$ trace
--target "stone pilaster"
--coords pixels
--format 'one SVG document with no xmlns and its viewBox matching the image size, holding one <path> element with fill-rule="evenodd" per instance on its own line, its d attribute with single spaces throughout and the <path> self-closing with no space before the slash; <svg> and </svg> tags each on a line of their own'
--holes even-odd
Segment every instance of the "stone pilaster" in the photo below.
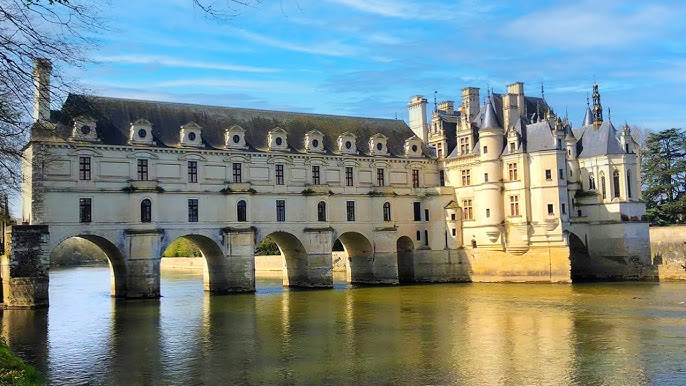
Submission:
<svg viewBox="0 0 686 386">
<path fill-rule="evenodd" d="M 129 230 L 125 231 L 126 244 L 126 258 L 127 274 L 126 281 L 127 285 L 125 294 L 117 296 L 128 298 L 160 298 L 160 264 L 162 252 L 161 249 L 163 231 L 156 229 L 154 230 Z"/>
<path fill-rule="evenodd" d="M 226 258 L 225 273 L 226 281 L 221 286 L 214 286 L 209 290 L 212 292 L 255 292 L 255 264 L 254 260 L 255 238 L 255 228 L 238 229 L 234 228 L 227 228 L 223 230 L 224 240 L 226 247 Z"/>
<path fill-rule="evenodd" d="M 40 308 L 49 306 L 48 288 L 49 284 L 49 253 L 46 249 L 49 238 L 48 226 L 42 225 L 16 225 L 8 228 L 5 240 L 5 254 L 2 258 L 1 269 L 3 302 L 7 308 Z"/>
</svg>

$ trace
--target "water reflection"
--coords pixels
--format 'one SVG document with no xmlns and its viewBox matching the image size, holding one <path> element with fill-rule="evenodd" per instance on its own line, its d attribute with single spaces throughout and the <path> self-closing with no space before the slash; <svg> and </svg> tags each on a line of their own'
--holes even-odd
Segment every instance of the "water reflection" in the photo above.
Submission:
<svg viewBox="0 0 686 386">
<path fill-rule="evenodd" d="M 259 280 L 257 294 L 222 296 L 204 294 L 201 275 L 165 275 L 162 280 L 163 299 L 152 301 L 113 301 L 109 296 L 107 268 L 55 271 L 51 278 L 51 309 L 47 311 L 4 311 L 0 334 L 17 351 L 47 374 L 51 384 L 165 385 L 170 384 L 466 384 L 632 384 L 655 383 L 677 384 L 686 382 L 686 306 L 682 301 L 686 284 L 498 285 L 469 284 L 370 288 L 349 288 L 343 285 L 324 291 L 283 291 L 280 278 Z"/>
</svg>

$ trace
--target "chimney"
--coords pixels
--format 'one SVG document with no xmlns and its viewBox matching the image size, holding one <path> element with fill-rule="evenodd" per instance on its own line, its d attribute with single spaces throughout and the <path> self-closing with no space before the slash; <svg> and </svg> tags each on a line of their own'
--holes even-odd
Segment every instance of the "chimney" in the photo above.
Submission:
<svg viewBox="0 0 686 386">
<path fill-rule="evenodd" d="M 426 114 L 427 99 L 419 95 L 415 95 L 410 101 L 407 106 L 408 107 L 410 126 L 416 136 L 426 143 L 428 142 L 428 124 Z"/>
<path fill-rule="evenodd" d="M 466 119 L 470 122 L 479 112 L 480 105 L 479 104 L 479 88 L 468 87 L 462 89 L 462 105 L 464 106 L 465 112 L 467 115 Z"/>
<path fill-rule="evenodd" d="M 438 103 L 438 110 L 442 111 L 446 114 L 453 115 L 454 113 L 454 101 L 444 101 Z"/>
<path fill-rule="evenodd" d="M 35 64 L 33 73 L 34 77 L 34 112 L 33 117 L 35 121 L 49 120 L 50 116 L 50 77 L 52 69 L 52 63 L 47 59 L 41 58 L 33 59 Z"/>
</svg>

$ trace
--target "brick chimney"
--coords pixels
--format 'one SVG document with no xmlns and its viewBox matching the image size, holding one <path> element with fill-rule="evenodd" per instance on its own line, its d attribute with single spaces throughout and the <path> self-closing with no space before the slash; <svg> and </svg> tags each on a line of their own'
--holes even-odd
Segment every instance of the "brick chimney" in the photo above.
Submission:
<svg viewBox="0 0 686 386">
<path fill-rule="evenodd" d="M 52 68 L 50 60 L 42 58 L 37 58 L 33 60 L 35 64 L 33 72 L 34 80 L 34 110 L 33 117 L 35 121 L 49 120 L 50 116 L 50 79 Z"/>
</svg>

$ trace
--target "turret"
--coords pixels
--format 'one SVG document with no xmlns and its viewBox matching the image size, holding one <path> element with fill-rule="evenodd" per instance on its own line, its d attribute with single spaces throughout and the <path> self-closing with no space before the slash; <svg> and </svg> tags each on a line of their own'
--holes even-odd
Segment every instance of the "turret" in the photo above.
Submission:
<svg viewBox="0 0 686 386">
<path fill-rule="evenodd" d="M 499 225 L 504 221 L 504 209 L 502 203 L 502 162 L 500 158 L 503 149 L 504 131 L 498 120 L 495 110 L 490 100 L 486 104 L 484 116 L 479 132 L 481 177 L 481 184 L 477 189 L 475 207 L 479 214 L 477 218 L 480 226 L 487 226 L 487 231 L 495 238 L 488 243 L 483 244 L 487 240 L 479 240 L 480 246 L 497 247 L 491 243 L 495 241 L 502 230 Z"/>
<path fill-rule="evenodd" d="M 603 115 L 602 106 L 600 100 L 600 95 L 598 89 L 598 85 L 596 82 L 593 86 L 593 107 L 592 111 L 593 119 L 593 124 L 597 129 L 603 122 Z"/>
<path fill-rule="evenodd" d="M 626 153 L 630 154 L 634 152 L 633 145 L 633 140 L 631 137 L 631 130 L 628 124 L 626 123 L 622 126 L 619 138 L 622 147 Z"/>
<path fill-rule="evenodd" d="M 426 113 L 427 99 L 419 95 L 415 95 L 407 105 L 409 114 L 410 127 L 418 138 L 422 139 L 426 144 L 428 141 L 428 126 Z"/>
<path fill-rule="evenodd" d="M 567 178 L 569 184 L 575 183 L 579 181 L 579 172 L 580 174 L 579 166 L 577 158 L 577 140 L 572 131 L 569 125 L 565 127 L 565 145 L 567 154 L 566 156 L 568 173 Z"/>
<path fill-rule="evenodd" d="M 582 126 L 589 126 L 593 124 L 593 115 L 590 106 L 588 96 L 587 97 L 587 108 L 583 119 Z"/>
</svg>

